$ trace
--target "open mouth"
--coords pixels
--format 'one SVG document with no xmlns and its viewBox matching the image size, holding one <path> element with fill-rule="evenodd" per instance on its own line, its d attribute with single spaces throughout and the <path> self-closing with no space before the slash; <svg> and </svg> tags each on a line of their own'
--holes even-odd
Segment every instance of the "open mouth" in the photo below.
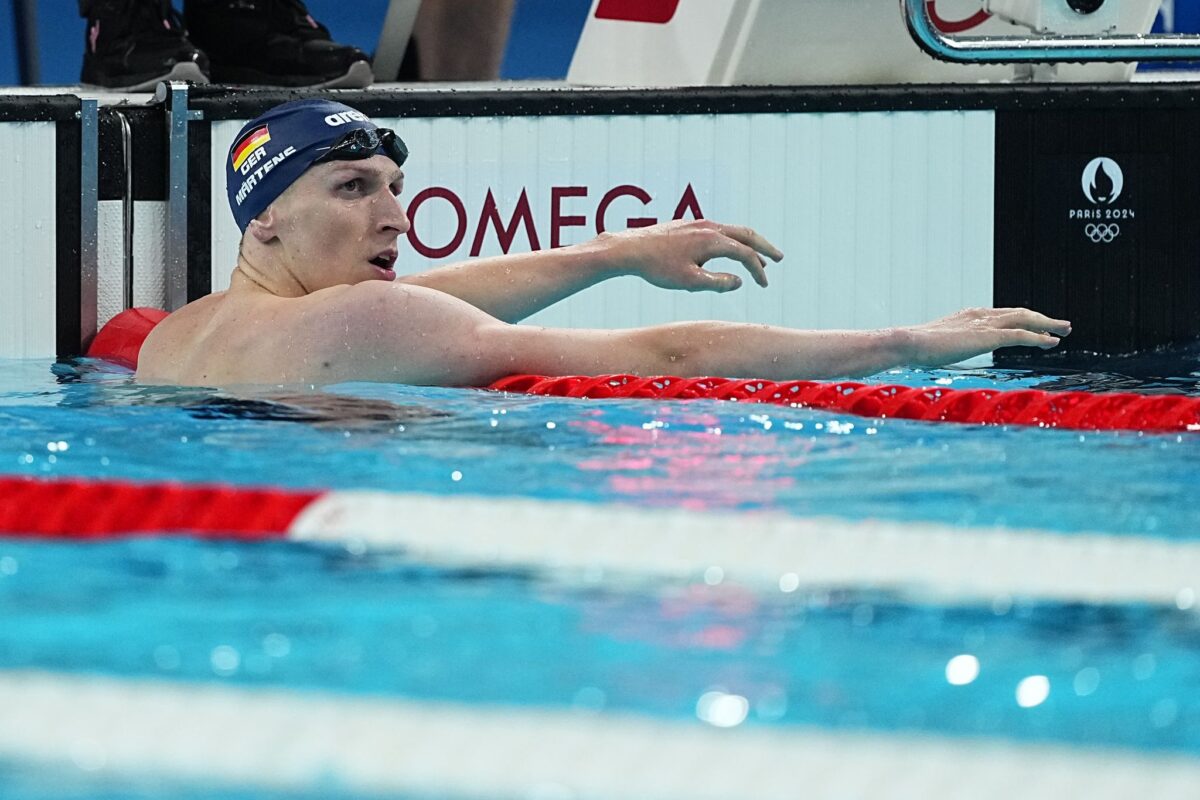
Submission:
<svg viewBox="0 0 1200 800">
<path fill-rule="evenodd" d="M 387 252 L 370 259 L 370 263 L 383 270 L 393 270 L 397 259 L 397 253 Z"/>
</svg>

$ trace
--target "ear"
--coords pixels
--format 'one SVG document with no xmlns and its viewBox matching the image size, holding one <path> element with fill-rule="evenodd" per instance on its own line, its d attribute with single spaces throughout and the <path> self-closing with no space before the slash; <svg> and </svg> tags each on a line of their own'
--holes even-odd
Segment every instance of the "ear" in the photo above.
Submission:
<svg viewBox="0 0 1200 800">
<path fill-rule="evenodd" d="M 277 226 L 278 220 L 274 205 L 272 204 L 249 223 L 247 230 L 258 242 L 266 244 L 278 238 Z"/>
</svg>

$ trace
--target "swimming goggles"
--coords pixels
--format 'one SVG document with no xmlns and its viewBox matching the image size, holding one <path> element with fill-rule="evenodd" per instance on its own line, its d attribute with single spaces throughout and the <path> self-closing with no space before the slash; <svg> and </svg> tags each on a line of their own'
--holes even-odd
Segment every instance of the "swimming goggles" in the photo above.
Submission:
<svg viewBox="0 0 1200 800">
<path fill-rule="evenodd" d="M 396 163 L 398 167 L 403 166 L 409 154 L 406 144 L 393 130 L 384 128 L 368 129 L 360 129 L 350 131 L 331 147 L 328 152 L 316 160 L 317 163 L 339 160 L 357 160 L 369 158 L 380 151 Z"/>
</svg>

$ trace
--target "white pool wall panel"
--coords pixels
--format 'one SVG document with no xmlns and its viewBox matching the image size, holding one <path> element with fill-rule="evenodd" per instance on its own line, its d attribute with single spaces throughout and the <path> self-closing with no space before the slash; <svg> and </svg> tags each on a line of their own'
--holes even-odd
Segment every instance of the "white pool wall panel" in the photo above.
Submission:
<svg viewBox="0 0 1200 800">
<path fill-rule="evenodd" d="M 0 183 L 5 195 L 0 201 L 0 280 L 5 288 L 0 294 L 0 358 L 53 358 L 56 353 L 56 200 L 57 196 L 56 127 L 55 122 L 2 122 L 0 128 Z"/>
<path fill-rule="evenodd" d="M 597 211 L 607 192 L 630 185 L 652 198 L 646 203 L 626 194 L 608 205 L 606 227 L 618 231 L 633 217 L 669 220 L 690 190 L 705 218 L 752 226 L 785 251 L 785 261 L 768 267 L 771 287 L 759 289 L 739 265 L 722 260 L 711 267 L 743 275 L 744 288 L 728 294 L 667 292 L 629 276 L 594 287 L 530 318 L 530 323 L 566 327 L 629 327 L 688 319 L 723 319 L 815 328 L 865 328 L 914 323 L 992 301 L 995 120 L 993 111 L 424 118 L 375 120 L 398 130 L 410 147 L 404 196 L 415 230 L 400 241 L 402 275 L 469 258 L 482 224 L 481 256 L 503 253 L 495 226 L 482 221 L 486 198 L 491 191 L 504 225 L 511 224 L 523 192 L 528 197 L 533 225 L 517 225 L 510 253 L 550 247 L 556 188 L 559 217 L 583 216 L 584 226 L 560 226 L 561 244 L 582 242 L 597 234 Z M 239 233 L 228 210 L 223 179 L 212 185 L 213 289 L 226 289 L 236 258 Z M 224 121 L 212 126 L 212 174 L 223 175 L 225 154 L 242 121 Z M 412 200 L 429 186 L 454 195 L 466 210 L 465 226 L 449 200 L 435 197 L 414 207 Z M 445 258 L 428 258 L 412 245 L 414 237 L 433 250 L 460 242 Z"/>
<path fill-rule="evenodd" d="M 133 306 L 138 307 L 166 308 L 166 203 L 162 201 L 134 201 L 133 206 L 134 220 L 133 243 Z M 98 322 L 101 326 L 125 308 L 124 287 L 124 203 L 118 199 L 99 202 L 98 243 L 99 265 L 98 306 Z"/>
</svg>

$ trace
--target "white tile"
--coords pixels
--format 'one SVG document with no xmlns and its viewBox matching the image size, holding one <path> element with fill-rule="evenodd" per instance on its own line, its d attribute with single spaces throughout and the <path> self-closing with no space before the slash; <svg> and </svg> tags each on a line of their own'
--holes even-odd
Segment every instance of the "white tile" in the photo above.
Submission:
<svg viewBox="0 0 1200 800">
<path fill-rule="evenodd" d="M 56 124 L 51 122 L 0 122 L 0 153 L 6 154 L 0 161 L 0 183 L 9 199 L 0 217 L 0 280 L 6 289 L 0 293 L 0 358 L 34 358 L 53 357 L 56 353 Z"/>
</svg>

